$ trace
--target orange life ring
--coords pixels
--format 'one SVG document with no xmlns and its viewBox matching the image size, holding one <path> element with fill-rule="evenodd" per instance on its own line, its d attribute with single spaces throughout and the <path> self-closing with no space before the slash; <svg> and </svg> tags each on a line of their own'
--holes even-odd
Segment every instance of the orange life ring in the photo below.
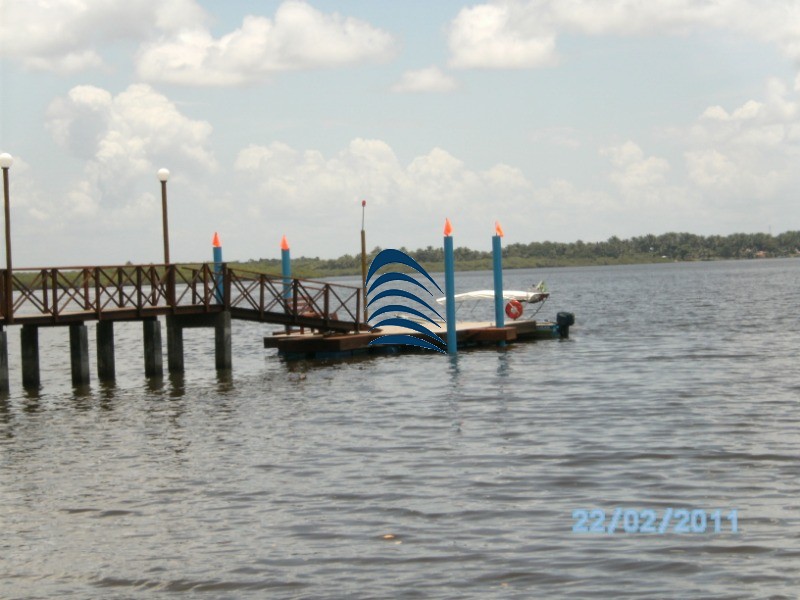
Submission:
<svg viewBox="0 0 800 600">
<path fill-rule="evenodd" d="M 517 319 L 521 316 L 523 312 L 523 308 L 521 303 L 517 299 L 512 299 L 506 304 L 505 311 L 506 315 L 513 320 Z"/>
</svg>

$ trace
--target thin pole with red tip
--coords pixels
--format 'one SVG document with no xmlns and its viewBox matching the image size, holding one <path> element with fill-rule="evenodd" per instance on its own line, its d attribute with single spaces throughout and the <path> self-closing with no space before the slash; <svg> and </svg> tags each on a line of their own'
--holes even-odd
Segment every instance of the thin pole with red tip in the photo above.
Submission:
<svg viewBox="0 0 800 600">
<path fill-rule="evenodd" d="M 367 273 L 366 235 L 365 232 L 365 214 L 366 200 L 362 200 L 362 216 L 361 239 L 361 258 L 362 280 L 362 296 L 363 318 L 364 324 L 366 324 L 368 320 L 367 297 L 366 283 Z"/>
</svg>

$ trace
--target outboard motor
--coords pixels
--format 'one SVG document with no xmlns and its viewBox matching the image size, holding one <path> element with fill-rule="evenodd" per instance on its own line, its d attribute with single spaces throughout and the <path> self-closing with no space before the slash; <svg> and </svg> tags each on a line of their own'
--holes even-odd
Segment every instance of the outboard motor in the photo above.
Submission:
<svg viewBox="0 0 800 600">
<path fill-rule="evenodd" d="M 561 338 L 569 338 L 569 330 L 570 326 L 574 325 L 575 321 L 574 314 L 569 312 L 558 312 L 556 321 L 558 326 L 559 332 Z"/>
</svg>

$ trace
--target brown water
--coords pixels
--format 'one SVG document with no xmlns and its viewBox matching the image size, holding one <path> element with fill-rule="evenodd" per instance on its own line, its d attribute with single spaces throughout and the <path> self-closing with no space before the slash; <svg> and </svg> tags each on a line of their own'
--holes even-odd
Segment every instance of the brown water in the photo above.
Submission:
<svg viewBox="0 0 800 600">
<path fill-rule="evenodd" d="M 66 330 L 42 330 L 42 391 L 32 395 L 19 388 L 19 347 L 11 344 L 12 392 L 0 405 L 0 598 L 559 598 L 797 598 L 800 582 L 800 375 L 796 366 L 800 337 L 800 260 L 759 261 L 506 272 L 506 288 L 520 289 L 544 277 L 554 293 L 542 316 L 569 309 L 578 317 L 571 339 L 467 352 L 454 359 L 434 354 L 414 354 L 325 363 L 286 363 L 261 346 L 262 326 L 235 324 L 233 374 L 213 371 L 213 331 L 186 331 L 186 375 L 147 382 L 143 374 L 139 325 L 117 327 L 118 382 L 76 391 L 70 386 Z M 668 508 L 738 510 L 738 534 L 723 520 L 722 532 L 678 533 L 573 533 L 575 509 L 604 509 L 610 515 L 615 507 L 654 510 L 661 517 Z M 491 273 L 471 273 L 456 278 L 461 290 L 491 287 Z"/>
</svg>

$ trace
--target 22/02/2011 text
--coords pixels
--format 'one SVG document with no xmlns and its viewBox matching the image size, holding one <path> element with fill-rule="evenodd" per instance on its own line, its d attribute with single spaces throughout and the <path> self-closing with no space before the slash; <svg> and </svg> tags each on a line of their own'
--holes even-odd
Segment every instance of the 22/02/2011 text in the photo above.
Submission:
<svg viewBox="0 0 800 600">
<path fill-rule="evenodd" d="M 691 533 L 738 533 L 738 509 L 731 509 L 726 512 L 720 509 L 709 511 L 702 509 L 675 508 L 669 507 L 665 508 L 660 518 L 656 509 L 637 509 L 616 507 L 607 521 L 607 513 L 601 509 L 575 509 L 572 514 L 574 522 L 572 529 L 573 533 L 590 533 L 607 534 L 622 533 L 661 534 L 674 533 L 678 534 Z"/>
</svg>

